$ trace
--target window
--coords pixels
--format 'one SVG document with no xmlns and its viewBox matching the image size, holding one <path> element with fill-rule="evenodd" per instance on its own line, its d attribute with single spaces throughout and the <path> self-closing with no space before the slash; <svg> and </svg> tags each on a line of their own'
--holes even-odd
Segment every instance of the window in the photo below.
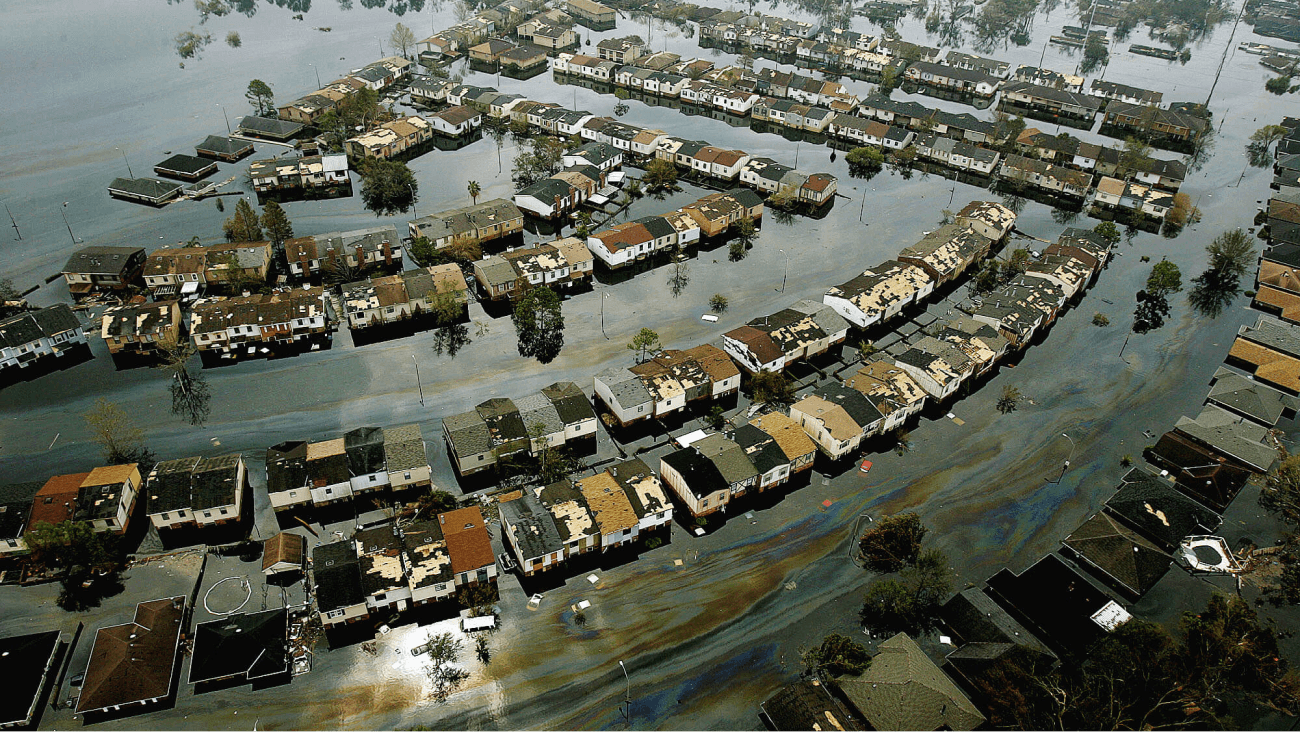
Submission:
<svg viewBox="0 0 1300 732">
<path fill-rule="evenodd" d="M 169 513 L 165 512 L 161 514 L 161 519 L 165 521 L 170 519 L 169 518 Z"/>
<path fill-rule="evenodd" d="M 374 483 L 375 482 L 377 481 L 377 476 L 372 474 L 369 478 L 370 482 Z"/>
<path fill-rule="evenodd" d="M 228 509 L 224 508 L 220 508 L 219 513 L 222 515 L 228 515 Z"/>
<path fill-rule="evenodd" d="M 210 518 L 213 516 L 212 515 L 211 511 L 204 511 L 204 517 L 206 518 Z"/>
<path fill-rule="evenodd" d="M 342 617 L 345 613 L 345 609 L 338 609 L 334 610 L 331 610 L 326 613 L 326 618 L 335 618 Z"/>
</svg>

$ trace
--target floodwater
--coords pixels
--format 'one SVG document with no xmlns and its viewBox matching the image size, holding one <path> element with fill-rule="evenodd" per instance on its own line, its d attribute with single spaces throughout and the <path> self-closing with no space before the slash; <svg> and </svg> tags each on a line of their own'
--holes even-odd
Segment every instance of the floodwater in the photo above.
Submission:
<svg viewBox="0 0 1300 732">
<path fill-rule="evenodd" d="M 385 728 L 418 725 L 454 728 L 607 728 L 626 724 L 617 709 L 626 692 L 618 660 L 630 671 L 634 728 L 757 728 L 756 704 L 798 673 L 798 652 L 832 631 L 854 631 L 857 606 L 869 578 L 845 559 L 857 516 L 917 509 L 965 582 L 977 583 L 1003 565 L 1022 570 L 1101 505 L 1124 470 L 1118 465 L 1185 414 L 1194 414 L 1239 325 L 1256 319 L 1242 297 L 1216 321 L 1196 317 L 1179 294 L 1164 329 L 1131 339 L 1123 361 L 1118 356 L 1138 290 L 1150 268 L 1138 257 L 1170 258 L 1189 280 L 1205 266 L 1203 247 L 1225 228 L 1249 227 L 1258 203 L 1268 197 L 1269 172 L 1245 168 L 1244 143 L 1254 128 L 1300 113 L 1296 98 L 1265 95 L 1258 58 L 1230 50 L 1210 104 L 1218 130 L 1213 158 L 1183 185 L 1205 217 L 1174 240 L 1139 233 L 1076 308 L 1059 319 L 1046 340 L 951 410 L 966 423 L 927 419 L 914 432 L 912 453 L 878 455 L 870 477 L 852 471 L 799 490 L 749 521 L 735 519 L 705 538 L 688 537 L 675 526 L 671 543 L 606 572 L 598 589 L 576 577 L 530 613 L 517 587 L 503 589 L 503 619 L 492 662 L 445 706 L 429 703 L 420 674 L 383 657 L 371 663 L 353 648 L 323 654 L 314 672 L 277 691 L 237 690 L 183 699 L 178 708 L 108 723 L 104 727 L 245 728 L 256 718 L 260 728 Z M 548 367 L 518 358 L 509 321 L 471 312 L 490 329 L 453 359 L 432 354 L 427 334 L 355 348 L 344 331 L 329 352 L 207 370 L 214 397 L 208 425 L 194 429 L 168 413 L 163 376 L 146 368 L 116 372 L 99 342 L 93 362 L 0 391 L 0 466 L 13 481 L 90 468 L 96 456 L 78 416 L 100 395 L 127 407 L 161 456 L 261 448 L 284 439 L 314 437 L 364 424 L 422 423 L 439 482 L 452 486 L 451 471 L 438 439 L 439 420 L 494 395 L 522 394 L 561 378 L 589 384 L 592 373 L 631 360 L 623 345 L 640 327 L 653 327 L 669 345 L 692 346 L 800 298 L 812 297 L 896 252 L 938 225 L 942 211 L 996 194 L 935 176 L 882 174 L 867 183 L 849 178 L 842 154 L 832 163 L 829 148 L 631 101 L 626 120 L 836 174 L 843 195 L 824 219 L 765 224 L 753 252 L 740 264 L 713 250 L 690 261 L 691 284 L 674 299 L 662 268 L 566 301 L 566 347 Z M 129 166 L 141 176 L 170 152 L 183 152 L 248 109 L 242 95 L 250 78 L 262 78 L 284 99 L 315 89 L 315 67 L 325 83 L 377 57 L 399 19 L 421 36 L 455 22 L 450 4 L 397 16 L 387 8 L 325 2 L 213 18 L 200 28 L 193 5 L 156 0 L 116 3 L 18 1 L 0 8 L 0 59 L 11 101 L 0 110 L 0 197 L 16 218 L 24 239 L 0 246 L 0 274 L 26 290 L 57 270 L 78 242 L 159 246 L 198 236 L 215 241 L 224 217 L 210 201 L 151 209 L 109 199 L 104 187 Z M 1205 101 L 1233 29 L 1228 23 L 1197 45 L 1187 66 L 1127 53 L 1118 43 L 1103 78 L 1164 91 L 1167 101 Z M 509 196 L 510 142 L 500 175 L 490 140 L 454 152 L 432 151 L 411 163 L 421 185 L 420 213 L 465 204 L 465 183 L 478 179 L 485 197 Z M 465 80 L 608 115 L 618 100 L 541 76 L 523 82 L 465 70 Z M 286 205 L 298 234 L 343 230 L 377 222 L 354 198 Z M 1031 45 L 988 53 L 1003 61 L 1037 65 L 1048 36 L 1076 20 L 1062 8 L 1035 20 Z M 1019 230 L 1052 240 L 1064 227 L 1046 206 L 1030 201 L 1021 210 Z M 733 58 L 652 26 L 651 46 L 725 62 Z M 200 58 L 180 62 L 169 39 L 192 26 L 215 37 Z M 1004 417 L 992 408 L 1004 384 L 1017 386 L 1032 402 Z M 714 325 L 698 321 L 715 291 L 730 297 L 731 309 Z M 575 629 L 563 608 L 583 597 L 594 601 L 587 628 Z M 1079 59 L 1047 45 L 1043 66 L 1072 71 Z M 992 111 L 916 95 L 920 102 L 991 119 Z M 38 305 L 67 300 L 57 282 L 30 296 Z M 646 198 L 631 215 L 644 215 L 680 204 Z M 411 355 L 420 358 L 427 408 L 417 398 Z M 926 42 L 920 21 L 900 25 L 906 39 Z M 643 22 L 588 37 L 647 32 Z M 221 166 L 215 180 L 241 175 L 245 164 Z M 1177 605 L 1158 588 L 1144 604 Z M 1068 457 L 1072 465 L 1059 483 L 1046 482 Z M 759 4 L 757 9 L 795 18 L 800 12 Z M 230 29 L 243 36 L 238 50 L 222 42 Z M 1110 317 L 1109 329 L 1090 325 L 1094 311 Z M 1253 37 L 1243 24 L 1230 44 Z M 281 150 L 259 144 L 258 158 Z M 855 30 L 878 31 L 860 17 Z M 383 220 L 403 228 L 408 215 Z M 849 82 L 862 95 L 871 85 Z"/>
</svg>

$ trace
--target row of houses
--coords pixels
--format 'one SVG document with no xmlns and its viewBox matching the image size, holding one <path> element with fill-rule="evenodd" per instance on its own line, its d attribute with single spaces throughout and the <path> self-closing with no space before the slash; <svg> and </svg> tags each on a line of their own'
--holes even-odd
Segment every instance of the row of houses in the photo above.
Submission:
<svg viewBox="0 0 1300 732">
<path fill-rule="evenodd" d="M 645 462 L 636 458 L 616 463 L 590 476 L 574 481 L 566 479 L 544 486 L 529 486 L 505 496 L 498 502 L 504 541 L 516 558 L 522 574 L 527 577 L 564 567 L 572 558 L 591 553 L 606 553 L 666 531 L 672 520 L 673 506 L 659 479 Z"/>
<path fill-rule="evenodd" d="M 762 218 L 764 207 L 762 200 L 752 191 L 737 188 L 730 191 L 708 194 L 697 201 L 665 214 L 647 216 L 623 223 L 590 235 L 586 242 L 589 252 L 611 270 L 622 269 L 662 252 L 682 250 L 704 238 L 719 237 L 741 220 L 757 221 Z"/>
<path fill-rule="evenodd" d="M 464 316 L 469 299 L 469 287 L 461 270 L 456 264 L 447 264 L 413 269 L 386 276 L 370 277 L 341 285 L 341 298 L 344 316 L 350 329 L 354 331 L 398 323 L 436 313 L 446 319 L 456 320 Z"/>
<path fill-rule="evenodd" d="M 444 437 L 457 472 L 464 476 L 496 467 L 515 455 L 524 454 L 534 457 L 548 449 L 566 446 L 581 450 L 593 447 L 597 429 L 595 412 L 580 388 L 572 382 L 556 382 L 533 394 L 518 398 L 493 398 L 466 412 L 443 418 Z"/>
<path fill-rule="evenodd" d="M 644 362 L 628 368 L 613 367 L 594 376 L 594 394 L 609 411 L 620 426 L 624 427 L 650 419 L 659 419 L 684 410 L 690 405 L 713 402 L 739 394 L 741 372 L 723 350 L 709 343 L 682 350 L 667 349 Z"/>
<path fill-rule="evenodd" d="M 401 612 L 448 599 L 464 588 L 496 585 L 498 570 L 485 520 L 477 506 L 437 514 L 434 518 L 403 525 L 385 524 L 357 531 L 350 539 L 319 545 L 313 550 L 311 563 L 316 605 L 322 625 L 330 629 L 366 620 L 373 615 Z"/>
<path fill-rule="evenodd" d="M 327 112 L 333 109 L 342 101 L 362 90 L 380 91 L 409 76 L 414 63 L 408 59 L 398 56 L 391 56 L 366 65 L 360 69 L 317 90 L 278 107 L 276 111 L 280 120 L 306 125 L 314 124 Z"/>
<path fill-rule="evenodd" d="M 563 291 L 590 284 L 594 276 L 594 256 L 584 241 L 575 237 L 567 237 L 556 241 L 517 249 L 486 257 L 474 263 L 474 274 L 480 296 L 492 301 L 515 300 L 534 286 L 548 286 Z"/>
<path fill-rule="evenodd" d="M 45 481 L 10 484 L 0 487 L 0 504 L 4 507 L 0 514 L 0 556 L 10 556 L 28 552 L 26 537 L 33 529 L 43 525 L 56 525 L 69 521 L 85 522 L 97 533 L 124 534 L 135 515 L 142 484 L 142 477 L 137 464 L 98 467 L 88 472 L 54 476 Z"/>
<path fill-rule="evenodd" d="M 313 442 L 294 440 L 282 442 L 267 449 L 265 460 L 266 484 L 270 503 L 276 512 L 308 507 L 323 507 L 364 496 L 379 495 L 386 491 L 401 491 L 430 485 L 430 468 L 421 428 L 415 424 L 383 428 L 365 427 L 354 429 L 337 438 Z"/>
</svg>

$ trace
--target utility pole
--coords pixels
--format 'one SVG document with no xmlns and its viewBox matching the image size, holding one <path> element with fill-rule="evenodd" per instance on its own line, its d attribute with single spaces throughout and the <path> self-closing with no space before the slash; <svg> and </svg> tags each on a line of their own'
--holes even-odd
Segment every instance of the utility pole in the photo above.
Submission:
<svg viewBox="0 0 1300 732">
<path fill-rule="evenodd" d="M 128 168 L 128 173 L 131 178 L 135 178 L 134 177 L 132 170 L 124 150 L 120 148 L 114 148 L 121 153 L 127 168 Z"/>
<path fill-rule="evenodd" d="M 609 296 L 608 292 L 605 292 L 601 300 L 601 325 L 602 333 L 608 341 L 609 337 L 605 332 L 605 300 L 607 300 Z"/>
<path fill-rule="evenodd" d="M 66 208 L 69 203 L 65 201 L 60 209 L 71 240 L 74 245 L 77 243 L 77 239 L 73 234 L 66 216 Z"/>
<path fill-rule="evenodd" d="M 779 292 L 784 292 L 785 289 L 788 271 L 788 260 L 789 262 L 788 253 L 787 255 L 783 249 L 777 250 L 784 256 L 784 264 L 782 284 Z"/>
<path fill-rule="evenodd" d="M 8 214 L 11 219 L 11 224 L 17 235 L 17 240 L 22 241 L 21 233 L 14 217 L 6 203 L 5 207 Z"/>
<path fill-rule="evenodd" d="M 318 89 L 323 87 L 320 81 L 319 72 L 317 68 L 316 68 L 314 64 L 309 64 L 313 69 L 315 76 L 318 88 Z"/>
<path fill-rule="evenodd" d="M 221 107 L 229 135 L 232 132 L 229 121 L 227 112 L 224 107 L 224 105 L 218 104 L 219 107 Z"/>
<path fill-rule="evenodd" d="M 425 404 L 418 366 L 418 361 L 413 353 L 411 356 L 415 365 L 415 370 L 417 381 L 417 385 L 419 390 L 420 402 L 423 407 Z"/>
<path fill-rule="evenodd" d="M 619 660 L 619 664 L 625 675 L 625 680 L 627 684 L 625 701 L 626 707 L 625 717 L 630 727 L 630 710 L 631 706 L 630 687 L 630 678 L 623 661 Z"/>
</svg>

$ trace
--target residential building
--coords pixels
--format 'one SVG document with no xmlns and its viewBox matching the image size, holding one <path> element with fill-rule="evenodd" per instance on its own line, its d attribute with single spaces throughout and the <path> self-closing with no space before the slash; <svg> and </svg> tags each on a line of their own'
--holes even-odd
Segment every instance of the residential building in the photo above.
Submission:
<svg viewBox="0 0 1300 732">
<path fill-rule="evenodd" d="M 38 720 L 41 706 L 50 690 L 49 683 L 55 675 L 63 646 L 61 632 L 54 630 L 7 637 L 0 640 L 0 665 L 9 680 L 4 701 L 0 709 L 0 728 L 32 728 Z"/>
<path fill-rule="evenodd" d="M 1180 417 L 1174 429 L 1183 436 L 1208 448 L 1213 452 L 1259 473 L 1266 473 L 1278 459 L 1278 453 L 1271 440 L 1268 428 L 1245 419 L 1214 404 L 1207 404 L 1196 418 Z"/>
<path fill-rule="evenodd" d="M 861 730 L 866 729 L 827 688 L 820 679 L 813 677 L 783 687 L 760 705 L 761 716 L 768 728 L 775 730 L 804 730 L 829 728 L 839 730 Z"/>
<path fill-rule="evenodd" d="M 910 81 L 982 97 L 993 97 L 1000 83 L 1000 79 L 978 70 L 919 61 L 910 65 L 904 73 L 904 78 Z"/>
<path fill-rule="evenodd" d="M 39 481 L 0 485 L 0 558 L 26 553 L 28 549 L 24 536 L 31 530 L 30 522 L 37 496 L 45 484 Z"/>
<path fill-rule="evenodd" d="M 306 551 L 306 540 L 304 536 L 287 532 L 280 532 L 265 541 L 263 546 L 262 559 L 262 570 L 265 575 L 270 576 L 288 572 L 301 572 L 305 569 Z"/>
<path fill-rule="evenodd" d="M 195 146 L 196 153 L 201 156 L 208 157 L 226 162 L 235 162 L 247 155 L 251 154 L 254 148 L 253 143 L 246 140 L 223 136 L 209 135 L 200 143 Z"/>
<path fill-rule="evenodd" d="M 217 354 L 222 358 L 234 359 L 246 355 L 260 355 L 285 346 L 317 349 L 329 341 L 331 328 L 326 310 L 324 291 L 322 287 L 303 287 L 243 297 L 198 300 L 191 310 L 190 335 L 198 351 Z"/>
<path fill-rule="evenodd" d="M 727 231 L 732 223 L 747 217 L 756 221 L 762 217 L 764 208 L 762 200 L 753 192 L 743 188 L 736 188 L 729 191 L 710 194 L 705 196 L 695 203 L 682 207 L 680 210 L 690 216 L 699 226 L 702 237 L 715 237 Z"/>
<path fill-rule="evenodd" d="M 181 343 L 180 337 L 182 321 L 178 302 L 173 300 L 159 302 L 117 306 L 107 309 L 102 316 L 100 336 L 105 340 L 111 354 L 115 355 L 122 352 L 143 353 L 157 350 L 160 343 Z"/>
<path fill-rule="evenodd" d="M 837 682 L 845 697 L 872 729 L 951 730 L 973 730 L 983 725 L 985 717 L 965 694 L 925 653 L 906 633 L 900 633 L 881 643 L 869 667 L 862 675 L 841 677 Z"/>
<path fill-rule="evenodd" d="M 368 613 L 405 612 L 411 605 L 412 591 L 406 576 L 407 569 L 404 554 L 404 543 L 399 529 L 392 525 L 382 524 L 375 527 L 356 531 L 352 538 L 355 547 L 360 573 L 361 587 Z"/>
<path fill-rule="evenodd" d="M 228 287 L 267 281 L 272 253 L 271 242 L 251 242 L 246 243 L 225 243 L 207 246 L 186 246 L 156 250 L 147 257 L 144 270 L 145 283 L 155 299 L 179 294 L 185 296 L 196 294 L 208 285 Z"/>
<path fill-rule="evenodd" d="M 1170 480 L 1153 474 L 1142 467 L 1135 467 L 1124 476 L 1114 495 L 1106 502 L 1105 511 L 1153 543 L 1163 552 L 1172 553 L 1186 537 L 1212 534 L 1223 522 L 1218 514 L 1179 492 Z"/>
<path fill-rule="evenodd" d="M 590 403 L 577 385 L 571 382 L 556 382 L 537 393 L 514 400 L 507 398 L 495 398 L 478 405 L 475 410 L 445 417 L 443 421 L 444 435 L 458 472 L 462 475 L 469 475 L 490 467 L 508 456 L 526 451 L 533 456 L 546 448 L 574 444 L 585 448 L 584 442 L 594 440 L 596 432 L 596 415 Z"/>
<path fill-rule="evenodd" d="M 281 192 L 296 192 L 350 185 L 349 166 L 346 154 L 325 154 L 252 161 L 249 165 L 249 173 L 255 191 L 262 194 Z"/>
<path fill-rule="evenodd" d="M 578 46 L 579 37 L 572 28 L 558 23 L 549 22 L 539 17 L 532 19 L 517 27 L 517 34 L 520 39 L 542 48 L 553 50 Z"/>
<path fill-rule="evenodd" d="M 491 300 L 516 299 L 533 286 L 544 285 L 566 289 L 592 280 L 594 257 L 583 241 L 571 237 L 547 244 L 541 244 L 487 257 L 474 263 L 475 278 L 481 292 Z"/>
<path fill-rule="evenodd" d="M 61 272 L 74 299 L 101 292 L 119 292 L 138 279 L 142 274 L 146 256 L 144 249 L 139 247 L 93 246 L 80 249 L 71 256 Z"/>
<path fill-rule="evenodd" d="M 517 207 L 527 213 L 543 219 L 554 219 L 570 213 L 604 186 L 605 176 L 592 166 L 584 166 L 576 168 L 571 168 L 553 176 L 538 181 L 514 194 L 512 200 Z M 580 172 L 585 168 L 595 172 L 595 179 L 589 178 Z"/>
<path fill-rule="evenodd" d="M 974 264 L 982 260 L 990 250 L 993 240 L 974 230 L 953 222 L 927 234 L 917 243 L 903 249 L 898 256 L 898 261 L 922 268 L 937 287 L 957 278 Z"/>
<path fill-rule="evenodd" d="M 1096 514 L 1084 522 L 1062 541 L 1069 556 L 1079 560 L 1103 577 L 1103 581 L 1131 599 L 1139 598 L 1152 588 L 1167 572 L 1172 564 L 1171 557 L 1154 544 L 1104 511 Z"/>
<path fill-rule="evenodd" d="M 894 260 L 889 260 L 838 286 L 830 288 L 822 300 L 855 327 L 863 329 L 892 318 L 901 312 L 903 308 L 928 296 L 937 284 L 934 278 L 925 270 L 916 265 Z"/>
<path fill-rule="evenodd" d="M 1113 210 L 1125 210 L 1140 213 L 1162 221 L 1174 206 L 1174 194 L 1129 180 L 1124 181 L 1104 176 L 1097 185 L 1096 204 Z"/>
<path fill-rule="evenodd" d="M 1065 74 L 1044 68 L 1022 65 L 1017 68 L 1013 75 L 1013 79 L 1018 82 L 1074 93 L 1081 93 L 1084 81 L 1083 77 L 1071 74 Z"/>
<path fill-rule="evenodd" d="M 87 341 L 84 327 L 70 308 L 64 304 L 56 304 L 42 309 L 24 312 L 0 320 L 0 370 L 8 369 L 11 374 L 16 369 L 24 369 L 36 364 L 42 364 L 51 357 L 57 359 L 65 355 L 78 345 L 85 345 Z"/>
<path fill-rule="evenodd" d="M 553 518 L 563 546 L 566 559 L 600 549 L 602 540 L 596 517 L 581 490 L 566 478 L 547 486 L 529 489 L 540 501 Z"/>
<path fill-rule="evenodd" d="M 883 425 L 884 417 L 861 393 L 838 384 L 827 384 L 790 407 L 790 417 L 797 422 L 823 453 L 833 461 L 855 452 L 864 438 L 878 432 Z"/>
<path fill-rule="evenodd" d="M 447 304 L 463 315 L 468 299 L 468 285 L 459 267 L 453 263 L 411 270 L 394 275 L 367 279 L 342 285 L 342 301 L 349 328 L 355 330 L 398 323 L 445 309 L 442 298 L 450 298 Z"/>
<path fill-rule="evenodd" d="M 801 300 L 790 307 L 768 316 L 751 320 L 748 325 L 733 330 L 723 335 L 723 350 L 750 373 L 766 370 L 779 372 L 791 363 L 825 353 L 833 346 L 844 342 L 850 325 L 828 305 L 810 300 Z"/>
<path fill-rule="evenodd" d="M 1284 243 L 1266 249 L 1262 255 L 1256 279 L 1256 293 L 1252 304 L 1255 308 L 1272 314 L 1289 323 L 1300 323 L 1300 245 Z"/>
<path fill-rule="evenodd" d="M 1031 262 L 1026 268 L 1024 274 L 1029 277 L 1038 277 L 1049 280 L 1059 286 L 1064 293 L 1067 301 L 1072 300 L 1090 283 L 1095 272 L 1094 268 L 1085 261 L 1067 254 L 1044 254 L 1036 261 Z"/>
<path fill-rule="evenodd" d="M 493 38 L 468 48 L 468 54 L 471 60 L 486 64 L 496 64 L 502 54 L 511 49 L 516 48 L 514 44 L 506 40 L 498 38 Z M 524 31 L 528 24 L 519 27 L 520 34 L 524 40 L 528 40 L 524 35 Z"/>
<path fill-rule="evenodd" d="M 531 577 L 537 572 L 551 569 L 563 563 L 566 557 L 566 548 L 557 526 L 555 517 L 547 510 L 540 499 L 525 489 L 517 498 L 499 501 L 499 509 L 503 536 L 525 577 Z"/>
<path fill-rule="evenodd" d="M 240 119 L 237 131 L 241 136 L 260 138 L 283 142 L 295 137 L 307 126 L 300 122 L 269 118 L 252 115 L 248 115 Z"/>
<path fill-rule="evenodd" d="M 1193 142 L 1210 129 L 1210 123 L 1204 108 L 1198 105 L 1176 104 L 1167 109 L 1153 106 L 1112 101 L 1107 106 L 1103 124 L 1125 131 L 1144 131 L 1182 142 Z"/>
<path fill-rule="evenodd" d="M 388 485 L 395 491 L 427 486 L 431 486 L 431 469 L 421 428 L 417 423 L 399 426 L 382 428 L 382 440 Z"/>
<path fill-rule="evenodd" d="M 413 606 L 418 607 L 451 597 L 455 590 L 455 578 L 445 536 L 437 519 L 413 523 L 400 530 L 404 549 L 402 558 L 410 572 L 407 580 L 411 595 L 410 600 Z"/>
<path fill-rule="evenodd" d="M 412 80 L 408 88 L 409 101 L 413 104 L 418 104 L 428 107 L 445 104 L 448 92 L 457 85 L 454 81 L 432 77 L 419 77 Z"/>
<path fill-rule="evenodd" d="M 99 628 L 95 634 L 76 706 L 76 713 L 80 715 L 94 715 L 162 704 L 175 693 L 172 684 L 181 655 L 180 640 L 185 627 L 186 597 L 178 596 L 138 603 L 132 622 Z"/>
<path fill-rule="evenodd" d="M 312 554 L 312 564 L 316 605 L 322 625 L 327 630 L 369 618 L 369 610 L 361 582 L 360 562 L 353 541 L 338 541 L 332 543 L 316 545 Z"/>
<path fill-rule="evenodd" d="M 307 450 L 307 443 L 303 441 L 285 441 L 267 449 L 265 463 L 267 492 L 273 510 L 277 512 L 310 505 L 312 501 L 311 489 L 312 481 L 306 466 Z"/>
<path fill-rule="evenodd" d="M 714 346 L 706 344 L 685 350 L 665 350 L 646 362 L 628 369 L 613 368 L 595 376 L 595 394 L 613 413 L 621 425 L 625 426 L 650 417 L 659 418 L 685 408 L 686 404 L 700 400 L 716 400 L 739 392 L 740 371 L 723 351 Z"/>
<path fill-rule="evenodd" d="M 462 137 L 469 134 L 481 126 L 482 115 L 477 111 L 462 105 L 458 105 L 430 114 L 427 120 L 435 133 L 454 138 Z"/>
<path fill-rule="evenodd" d="M 360 158 L 390 159 L 412 150 L 431 140 L 435 127 L 422 117 L 406 116 L 384 123 L 369 131 L 345 141 L 345 148 L 348 154 Z"/>
<path fill-rule="evenodd" d="M 135 510 L 137 497 L 141 484 L 141 476 L 136 463 L 96 468 L 89 473 L 79 488 L 73 520 L 89 522 L 95 532 L 125 533 Z"/>
<path fill-rule="evenodd" d="M 1053 115 L 1088 121 L 1094 119 L 1101 105 L 1101 101 L 1097 97 L 1049 86 L 1039 85 L 1022 81 L 1013 81 L 1002 84 L 1002 101 L 1008 103 Z"/>
<path fill-rule="evenodd" d="M 974 319 L 995 327 L 1016 348 L 1024 348 L 1041 328 L 1051 323 L 1066 300 L 1065 293 L 1058 285 L 1044 278 L 1021 276 L 1004 286 L 982 296 L 981 304 L 970 312 Z"/>
<path fill-rule="evenodd" d="M 631 63 L 644 54 L 647 50 L 641 38 L 637 36 L 627 36 L 622 38 L 613 38 L 600 41 L 597 45 L 598 56 L 601 60 L 610 61 L 620 64 Z"/>
<path fill-rule="evenodd" d="M 57 525 L 64 522 L 73 520 L 76 510 L 76 503 L 81 487 L 90 473 L 77 473 L 50 477 L 33 497 L 33 502 L 28 528 L 33 528 L 40 524 Z"/>
<path fill-rule="evenodd" d="M 1093 176 L 1089 173 L 1017 155 L 1007 155 L 999 170 L 999 177 L 1021 184 L 1028 184 L 1052 193 L 1082 198 L 1087 196 L 1092 186 Z M 1111 179 L 1103 178 L 1103 182 Z"/>
<path fill-rule="evenodd" d="M 911 416 L 920 412 L 925 406 L 927 394 L 906 370 L 884 357 L 870 361 L 844 382 L 846 387 L 860 391 L 885 418 L 880 431 L 886 433 L 903 427 Z"/>
<path fill-rule="evenodd" d="M 1111 101 L 1117 101 L 1127 104 L 1157 107 L 1161 106 L 1163 96 L 1161 92 L 1144 89 L 1101 79 L 1094 79 L 1091 83 L 1089 93 L 1094 96 Z"/>
<path fill-rule="evenodd" d="M 152 469 L 145 487 L 146 505 L 145 512 L 154 526 L 160 531 L 184 528 L 202 528 L 227 524 L 241 520 L 246 481 L 246 467 L 241 455 L 237 453 L 215 458 L 191 457 L 160 462 Z"/>
<path fill-rule="evenodd" d="M 460 588 L 482 584 L 496 584 L 498 572 L 489 534 L 479 508 L 471 506 L 437 515 L 437 520 L 445 538 L 455 587 Z"/>
<path fill-rule="evenodd" d="M 1013 229 L 1017 218 L 1016 214 L 1001 203 L 982 201 L 973 201 L 962 208 L 955 218 L 955 222 L 972 230 L 979 234 L 996 242 L 1004 240 Z"/>
<path fill-rule="evenodd" d="M 288 610 L 283 608 L 254 612 L 239 613 L 195 625 L 188 680 L 192 684 L 205 684 L 258 683 L 280 678 L 287 680 L 290 675 L 290 652 Z"/>
<path fill-rule="evenodd" d="M 439 249 L 455 244 L 472 241 L 482 244 L 513 236 L 523 231 L 524 213 L 513 203 L 505 199 L 498 198 L 469 206 L 447 210 L 412 220 L 408 225 L 410 235 L 413 239 L 423 237 Z"/>
<path fill-rule="evenodd" d="M 408 59 L 398 56 L 390 56 L 368 64 L 358 71 L 351 74 L 348 78 L 360 81 L 365 87 L 375 91 L 379 91 L 401 80 L 410 74 L 414 63 Z"/>
<path fill-rule="evenodd" d="M 611 29 L 616 25 L 616 10 L 594 0 L 567 0 L 565 5 L 568 12 L 583 24 L 598 30 Z"/>
<path fill-rule="evenodd" d="M 1010 70 L 1010 65 L 1005 62 L 964 53 L 951 49 L 945 57 L 945 63 L 949 66 L 956 68 L 977 71 L 995 78 L 1006 78 Z"/>
</svg>

